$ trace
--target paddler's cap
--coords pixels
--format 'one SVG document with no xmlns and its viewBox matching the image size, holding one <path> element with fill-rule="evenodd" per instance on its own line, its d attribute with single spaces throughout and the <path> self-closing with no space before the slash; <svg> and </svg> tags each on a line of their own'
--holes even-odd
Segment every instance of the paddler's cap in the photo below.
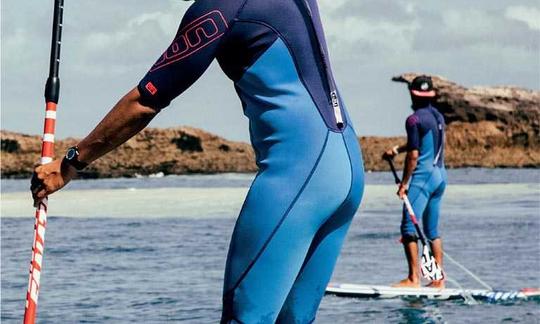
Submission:
<svg viewBox="0 0 540 324">
<path fill-rule="evenodd" d="M 435 97 L 436 93 L 433 87 L 432 79 L 428 76 L 423 75 L 415 78 L 413 80 L 409 85 L 409 89 L 411 93 L 415 96 L 420 97 Z"/>
</svg>

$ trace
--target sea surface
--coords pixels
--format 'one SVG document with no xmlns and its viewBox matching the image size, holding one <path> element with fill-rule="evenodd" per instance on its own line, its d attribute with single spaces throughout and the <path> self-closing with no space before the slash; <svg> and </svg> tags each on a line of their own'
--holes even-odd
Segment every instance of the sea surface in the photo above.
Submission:
<svg viewBox="0 0 540 324">
<path fill-rule="evenodd" d="M 161 323 L 165 322 L 218 323 L 220 319 L 222 280 L 228 245 L 237 214 L 254 175 L 222 174 L 224 175 L 150 177 L 135 179 L 78 180 L 50 198 L 42 283 L 39 299 L 38 323 Z M 509 290 L 540 286 L 540 171 L 505 169 L 460 169 L 449 171 L 449 185 L 444 199 L 440 226 L 446 252 L 496 289 Z M 407 273 L 399 239 L 400 206 L 390 173 L 367 173 L 364 199 L 350 231 L 334 273 L 332 281 L 363 284 L 390 284 L 403 278 Z M 470 305 L 460 301 L 436 301 L 412 299 L 371 300 L 324 296 L 316 323 L 540 323 L 540 302 L 533 300 L 503 303 Z M 1 180 L 1 323 L 21 323 L 23 314 L 33 233 L 34 214 L 27 180 Z M 450 262 L 445 261 L 447 275 L 465 288 L 480 288 L 479 284 Z"/>
</svg>

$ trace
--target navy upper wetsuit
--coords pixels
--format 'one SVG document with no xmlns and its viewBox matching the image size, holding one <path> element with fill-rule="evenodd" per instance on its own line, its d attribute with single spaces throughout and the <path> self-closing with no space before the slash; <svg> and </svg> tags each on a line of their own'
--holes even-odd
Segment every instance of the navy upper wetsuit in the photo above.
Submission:
<svg viewBox="0 0 540 324">
<path fill-rule="evenodd" d="M 444 136 L 445 128 L 443 116 L 434 107 L 430 106 L 418 109 L 406 119 L 406 127 L 408 140 L 407 145 L 408 151 L 415 150 L 419 151 L 418 163 L 413 173 L 408 192 L 408 196 L 417 217 L 422 219 L 424 233 L 430 241 L 439 237 L 438 226 L 440 204 L 446 185 L 446 171 L 444 165 Z M 417 235 L 413 224 L 404 207 L 401 228 L 401 232 L 404 237 Z"/>
<path fill-rule="evenodd" d="M 312 323 L 332 272 L 347 230 L 360 202 L 363 189 L 363 167 L 358 142 L 332 76 L 316 0 L 198 0 L 185 14 L 173 43 L 154 65 L 138 86 L 144 104 L 160 109 L 194 83 L 215 58 L 234 84 L 250 123 L 250 133 L 259 171 L 249 191 L 236 224 L 230 246 L 225 275 L 222 322 L 257 323 Z"/>
</svg>

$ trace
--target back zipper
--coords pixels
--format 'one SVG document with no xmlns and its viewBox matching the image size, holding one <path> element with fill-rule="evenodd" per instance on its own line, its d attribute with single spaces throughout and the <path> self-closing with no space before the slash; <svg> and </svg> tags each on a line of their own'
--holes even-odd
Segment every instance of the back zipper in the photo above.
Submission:
<svg viewBox="0 0 540 324">
<path fill-rule="evenodd" d="M 319 53 L 320 58 L 326 75 L 326 83 L 330 98 L 330 103 L 334 114 L 336 125 L 340 130 L 344 128 L 344 123 L 341 111 L 340 102 L 338 94 L 336 89 L 332 86 L 333 82 L 330 76 L 329 66 L 328 66 L 324 50 L 318 36 L 317 30 L 313 22 L 313 18 L 311 9 L 307 0 L 302 0 L 304 8 L 309 16 L 310 26 L 313 32 Z"/>
</svg>

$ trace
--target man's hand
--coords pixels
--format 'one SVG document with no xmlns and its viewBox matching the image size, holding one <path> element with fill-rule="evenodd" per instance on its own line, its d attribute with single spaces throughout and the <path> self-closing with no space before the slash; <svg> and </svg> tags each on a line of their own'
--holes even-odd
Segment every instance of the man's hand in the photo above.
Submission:
<svg viewBox="0 0 540 324">
<path fill-rule="evenodd" d="M 34 207 L 37 207 L 42 200 L 47 196 L 61 189 L 77 174 L 77 170 L 72 166 L 67 163 L 62 163 L 62 159 L 58 160 L 55 160 L 47 164 L 35 167 L 31 182 L 31 190 L 34 201 Z"/>
<path fill-rule="evenodd" d="M 394 146 L 394 147 L 388 150 L 383 153 L 382 158 L 384 160 L 391 160 L 396 156 L 399 154 L 399 146 Z"/>
<path fill-rule="evenodd" d="M 389 150 L 384 152 L 382 156 L 382 159 L 385 160 L 391 160 L 393 159 L 395 155 L 392 149 Z"/>
<path fill-rule="evenodd" d="M 407 193 L 407 185 L 405 185 L 402 183 L 400 183 L 399 186 L 397 193 L 398 197 L 403 200 Z"/>
</svg>

